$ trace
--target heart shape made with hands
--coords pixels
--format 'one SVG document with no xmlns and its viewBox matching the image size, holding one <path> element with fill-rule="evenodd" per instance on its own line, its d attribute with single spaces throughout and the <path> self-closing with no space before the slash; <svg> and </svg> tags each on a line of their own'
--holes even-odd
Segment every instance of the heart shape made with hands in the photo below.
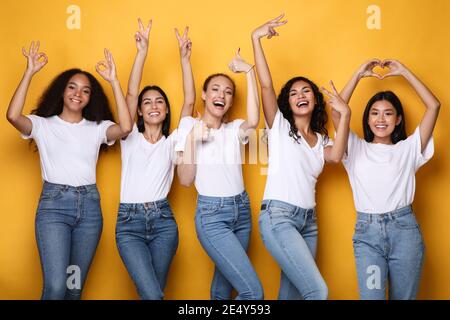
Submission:
<svg viewBox="0 0 450 320">
<path fill-rule="evenodd" d="M 390 65 L 393 62 L 390 60 L 380 60 L 380 62 L 379 63 L 375 63 L 371 70 L 372 71 L 372 75 L 380 80 L 383 80 L 388 77 L 395 75 Z M 380 69 L 376 71 L 374 69 Z"/>
</svg>

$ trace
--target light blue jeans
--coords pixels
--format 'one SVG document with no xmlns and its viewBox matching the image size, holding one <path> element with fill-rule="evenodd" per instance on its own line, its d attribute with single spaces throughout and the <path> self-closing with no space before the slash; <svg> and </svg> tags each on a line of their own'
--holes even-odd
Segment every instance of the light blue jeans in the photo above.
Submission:
<svg viewBox="0 0 450 320">
<path fill-rule="evenodd" d="M 136 287 L 141 299 L 146 300 L 159 300 L 163 299 L 167 276 L 174 256 L 178 246 L 178 227 L 168 201 L 165 199 L 154 202 L 137 204 L 130 204 L 120 203 L 116 227 L 116 242 L 121 257 Z"/>
<path fill-rule="evenodd" d="M 77 187 L 44 182 L 35 220 L 35 231 L 40 257 L 44 283 L 42 295 L 43 300 L 80 299 L 83 287 L 102 232 L 102 217 L 99 194 L 95 184 Z"/>
<path fill-rule="evenodd" d="M 263 200 L 259 219 L 260 233 L 266 247 L 277 262 L 281 269 L 281 279 L 278 300 L 323 300 L 327 299 L 328 291 L 326 284 L 315 262 L 318 232 L 315 209 L 306 209 L 295 206 L 285 202 L 274 200 Z"/>
<path fill-rule="evenodd" d="M 370 214 L 358 212 L 353 240 L 354 252 L 356 261 L 360 299 L 367 300 L 386 300 L 386 285 L 389 281 L 389 300 L 406 300 L 415 299 L 418 289 L 424 256 L 424 246 L 421 233 L 411 207 L 411 205 L 391 212 L 380 214 Z"/>
<path fill-rule="evenodd" d="M 245 191 L 238 195 L 230 197 L 218 197 L 198 196 L 195 222 L 198 239 L 207 253 L 216 265 L 210 293 L 213 300 L 220 300 L 231 299 L 232 289 L 236 289 L 238 293 L 237 300 L 263 300 L 263 289 L 259 279 L 246 253 L 249 243 L 251 228 L 251 218 L 249 198 Z"/>
</svg>

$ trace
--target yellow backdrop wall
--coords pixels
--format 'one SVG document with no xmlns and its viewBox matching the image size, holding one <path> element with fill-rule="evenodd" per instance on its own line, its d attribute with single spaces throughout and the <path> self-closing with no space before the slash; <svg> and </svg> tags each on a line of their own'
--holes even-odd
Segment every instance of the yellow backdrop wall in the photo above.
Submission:
<svg viewBox="0 0 450 320">
<path fill-rule="evenodd" d="M 154 19 L 149 56 L 145 68 L 143 84 L 156 83 L 166 90 L 173 106 L 173 124 L 177 121 L 183 97 L 177 43 L 172 28 L 188 25 L 193 43 L 192 63 L 199 97 L 201 84 L 209 74 L 226 70 L 227 64 L 239 46 L 245 58 L 252 61 L 250 34 L 253 29 L 284 11 L 290 23 L 280 29 L 280 37 L 264 42 L 276 89 L 294 75 L 304 75 L 325 86 L 331 78 L 340 89 L 360 63 L 371 57 L 399 59 L 414 71 L 442 101 L 442 110 L 435 132 L 435 156 L 417 175 L 417 187 L 414 207 L 425 239 L 426 257 L 419 298 L 428 299 L 450 299 L 450 220 L 450 148 L 445 143 L 445 137 L 450 137 L 449 114 L 450 44 L 450 0 L 346 0 L 294 1 L 282 0 L 267 2 L 256 0 L 201 1 L 109 0 L 77 0 L 71 1 L 35 0 L 19 1 L 1 0 L 0 29 L 2 44 L 0 52 L 0 102 L 3 114 L 27 64 L 19 49 L 37 39 L 41 40 L 41 47 L 49 56 L 49 64 L 33 79 L 25 108 L 27 114 L 33 109 L 39 96 L 53 77 L 64 69 L 78 67 L 94 72 L 95 63 L 102 58 L 104 46 L 112 50 L 118 67 L 119 79 L 125 89 L 135 52 L 133 36 L 137 26 L 136 18 Z M 34 217 L 41 187 L 41 180 L 38 154 L 2 116 L 0 120 L 0 299 L 36 299 L 40 297 L 42 281 L 39 259 L 34 233 Z M 318 265 L 328 285 L 330 299 L 357 299 L 358 293 L 351 237 L 355 220 L 353 200 L 347 176 L 342 165 L 327 166 L 319 179 L 317 194 L 319 229 Z M 102 199 L 104 222 L 103 234 L 85 287 L 84 299 L 133 299 L 138 297 L 117 251 L 114 234 L 120 187 L 120 149 L 116 147 L 99 158 L 97 180 Z M 197 241 L 193 221 L 196 197 L 195 188 L 182 188 L 176 178 L 169 197 L 180 228 L 180 244 L 169 277 L 166 293 L 167 299 L 208 299 L 213 265 Z M 262 281 L 267 299 L 276 299 L 279 285 L 279 269 L 263 245 L 258 233 L 258 214 L 266 180 L 261 170 L 266 164 L 244 164 L 244 179 L 252 204 L 254 226 L 249 254 Z M 364 106 L 370 96 L 381 89 L 391 89 L 398 93 L 405 105 L 409 134 L 417 126 L 425 109 L 418 97 L 402 78 L 381 81 L 373 79 L 363 80 L 352 100 L 352 129 L 362 135 L 361 119 Z M 234 77 L 240 90 L 230 118 L 245 116 L 245 78 L 239 75 Z M 77 16 L 67 9 L 74 4 L 80 11 L 80 29 L 75 29 Z M 380 20 L 370 12 L 372 4 L 381 10 Z M 374 19 L 382 29 L 370 29 Z M 202 111 L 202 104 L 199 98 L 195 107 Z M 102 81 L 111 99 L 111 89 Z"/>
</svg>

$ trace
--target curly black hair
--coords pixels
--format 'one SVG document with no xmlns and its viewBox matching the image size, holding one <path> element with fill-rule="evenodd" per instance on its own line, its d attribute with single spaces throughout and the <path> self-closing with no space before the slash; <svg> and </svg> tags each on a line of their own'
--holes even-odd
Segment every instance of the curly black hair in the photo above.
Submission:
<svg viewBox="0 0 450 320">
<path fill-rule="evenodd" d="M 167 138 L 169 136 L 170 124 L 171 113 L 170 110 L 170 104 L 167 96 L 165 92 L 158 86 L 154 85 L 149 85 L 151 86 L 146 86 L 141 92 L 139 95 L 138 100 L 138 107 L 140 111 L 143 98 L 144 95 L 147 91 L 152 90 L 159 92 L 162 96 L 166 104 L 167 110 L 166 118 L 164 120 L 162 126 L 162 131 L 163 135 Z M 137 123 L 138 131 L 142 133 L 145 132 L 145 128 L 143 116 L 138 115 Z"/>
<path fill-rule="evenodd" d="M 391 135 L 392 144 L 396 144 L 398 142 L 407 138 L 406 129 L 406 121 L 404 112 L 402 104 L 399 98 L 394 92 L 390 91 L 383 91 L 375 94 L 368 102 L 363 115 L 363 124 L 364 138 L 368 143 L 373 142 L 374 138 L 374 134 L 371 129 L 368 123 L 369 116 L 371 108 L 376 101 L 387 101 L 391 103 L 397 112 L 397 116 L 401 116 L 402 118 L 401 122 L 397 125 Z"/>
<path fill-rule="evenodd" d="M 109 120 L 114 121 L 109 102 L 105 93 L 102 87 L 96 78 L 91 73 L 75 68 L 64 71 L 58 75 L 50 84 L 44 92 L 39 101 L 36 109 L 32 110 L 32 114 L 46 118 L 52 116 L 62 114 L 64 104 L 63 97 L 64 91 L 70 79 L 77 74 L 83 74 L 88 78 L 91 86 L 91 92 L 88 104 L 82 109 L 82 115 L 85 119 L 99 123 L 104 120 Z"/>
<path fill-rule="evenodd" d="M 325 109 L 326 104 L 323 95 L 315 83 L 304 77 L 295 77 L 291 79 L 283 86 L 277 99 L 278 106 L 285 119 L 289 121 L 291 128 L 289 135 L 299 144 L 301 137 L 298 133 L 298 129 L 295 124 L 292 110 L 289 103 L 289 93 L 293 85 L 297 82 L 302 81 L 307 83 L 310 85 L 315 97 L 316 103 L 314 107 L 311 119 L 311 129 L 325 137 L 322 143 L 326 144 L 329 138 L 327 129 L 326 128 L 326 124 L 328 120 L 328 116 Z"/>
</svg>

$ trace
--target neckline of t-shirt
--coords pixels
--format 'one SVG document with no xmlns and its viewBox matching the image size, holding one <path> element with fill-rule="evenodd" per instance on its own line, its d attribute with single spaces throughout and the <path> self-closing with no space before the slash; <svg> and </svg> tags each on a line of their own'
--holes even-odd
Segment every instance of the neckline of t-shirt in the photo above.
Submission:
<svg viewBox="0 0 450 320">
<path fill-rule="evenodd" d="M 60 122 L 67 125 L 76 126 L 84 124 L 86 121 L 85 117 L 84 119 L 83 117 L 82 120 L 78 122 L 74 123 L 69 122 L 61 118 L 59 115 L 55 115 L 56 119 Z"/>
<path fill-rule="evenodd" d="M 319 133 L 315 132 L 314 132 L 316 135 L 318 140 L 317 141 L 315 145 L 311 147 L 309 144 L 300 132 L 298 130 L 298 134 L 299 134 L 301 139 L 303 139 L 300 141 L 304 141 L 304 142 L 309 149 L 313 150 L 317 149 L 319 144 L 320 144 L 321 136 Z"/>
<path fill-rule="evenodd" d="M 154 143 L 151 143 L 151 142 L 147 140 L 142 132 L 138 132 L 138 133 L 143 140 L 146 144 L 147 145 L 151 146 L 155 146 L 159 144 L 161 142 L 165 140 L 166 140 L 166 138 L 163 134 L 160 139 Z"/>
</svg>

